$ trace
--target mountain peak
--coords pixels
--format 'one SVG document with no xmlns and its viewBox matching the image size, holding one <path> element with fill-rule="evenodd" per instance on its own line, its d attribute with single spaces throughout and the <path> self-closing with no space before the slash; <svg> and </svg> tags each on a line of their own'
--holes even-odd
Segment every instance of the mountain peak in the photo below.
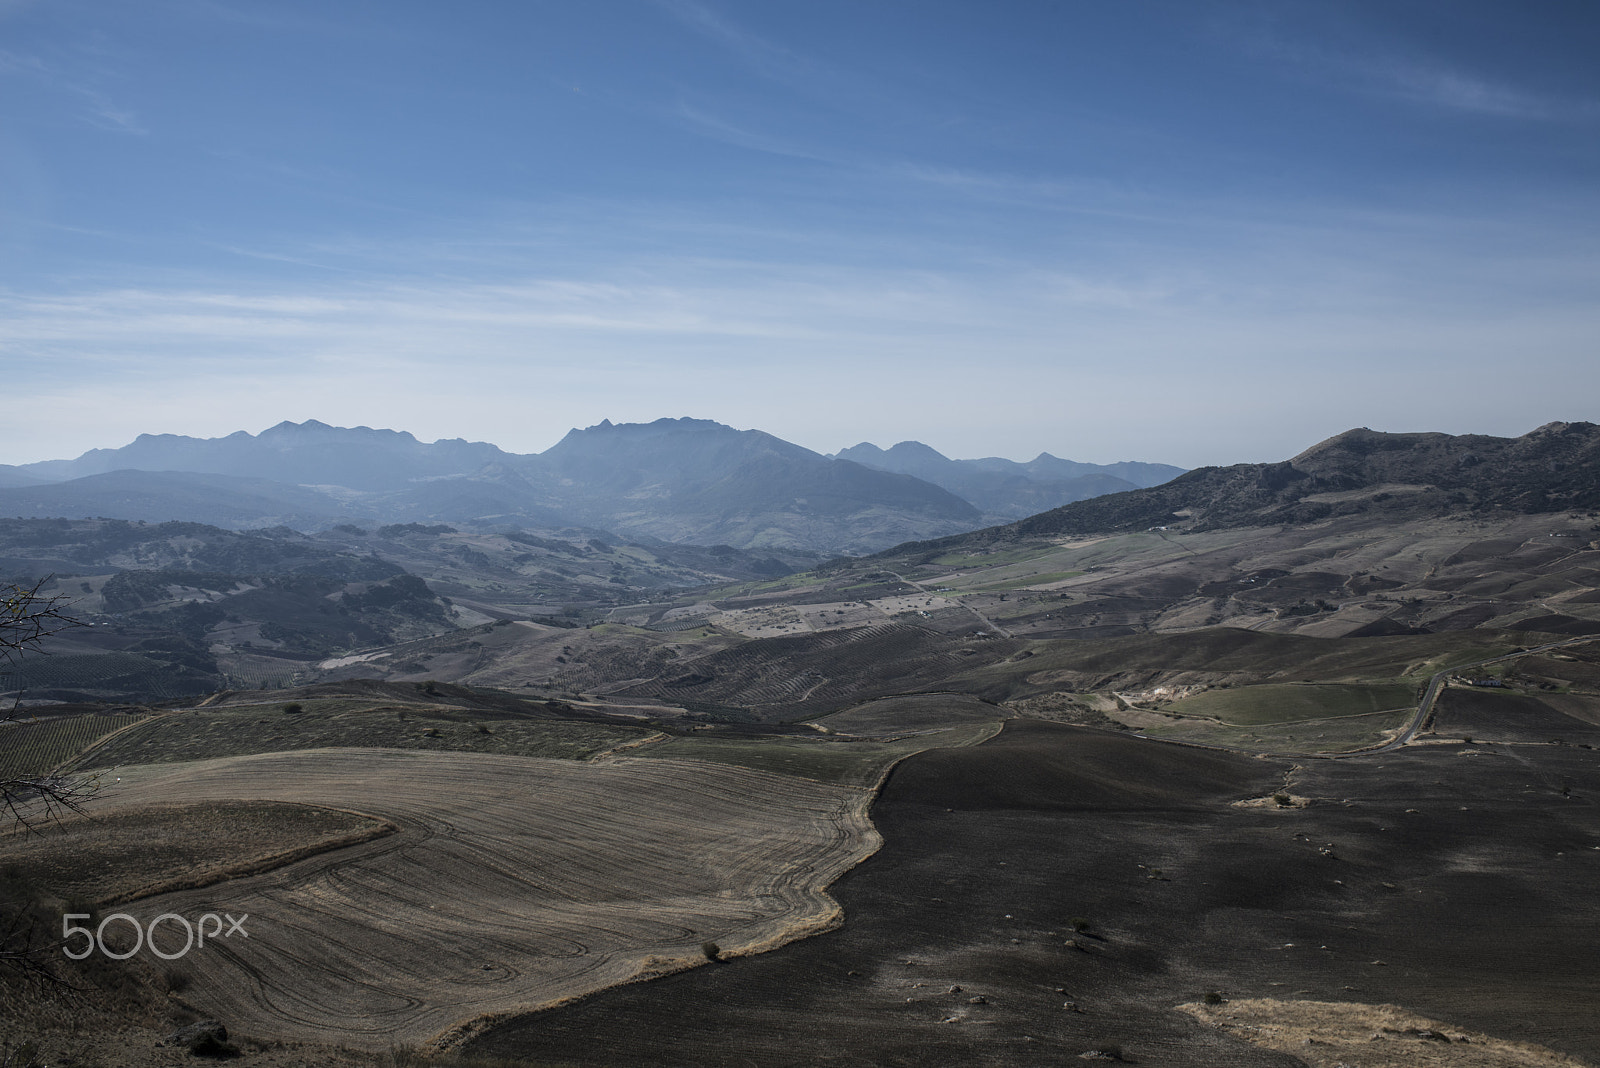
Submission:
<svg viewBox="0 0 1600 1068">
<path fill-rule="evenodd" d="M 335 428 L 314 419 L 309 419 L 302 423 L 296 423 L 289 420 L 285 420 L 261 432 L 259 436 L 292 434 L 304 431 L 331 430 Z"/>
<path fill-rule="evenodd" d="M 926 444 L 912 440 L 897 442 L 887 452 L 888 456 L 903 457 L 908 459 L 917 458 L 937 462 L 949 462 L 949 458 Z"/>
<path fill-rule="evenodd" d="M 733 433 L 750 433 L 712 420 L 686 417 L 663 417 L 647 423 L 614 423 L 608 418 L 585 428 L 572 428 L 567 435 L 582 434 L 613 433 L 635 435 L 645 435 L 682 430 L 715 430 Z"/>
</svg>

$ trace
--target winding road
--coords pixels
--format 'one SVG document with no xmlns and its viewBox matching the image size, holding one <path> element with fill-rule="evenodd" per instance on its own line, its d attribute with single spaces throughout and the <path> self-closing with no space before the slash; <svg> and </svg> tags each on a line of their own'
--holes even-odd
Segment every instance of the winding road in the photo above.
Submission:
<svg viewBox="0 0 1600 1068">
<path fill-rule="evenodd" d="M 1418 705 L 1417 710 L 1407 728 L 1385 745 L 1373 749 L 1357 751 L 1366 753 L 1392 751 L 1411 742 L 1427 720 L 1440 692 L 1446 687 L 1449 676 L 1458 674 L 1469 669 L 1557 649 L 1600 640 L 1600 636 L 1591 635 L 1549 643 L 1499 656 L 1450 667 L 1435 673 L 1430 679 Z"/>
</svg>

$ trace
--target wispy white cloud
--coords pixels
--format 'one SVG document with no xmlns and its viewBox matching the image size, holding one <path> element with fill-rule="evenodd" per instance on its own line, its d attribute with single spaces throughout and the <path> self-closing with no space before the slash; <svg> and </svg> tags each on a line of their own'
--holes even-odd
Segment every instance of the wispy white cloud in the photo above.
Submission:
<svg viewBox="0 0 1600 1068">
<path fill-rule="evenodd" d="M 656 4 L 684 26 L 711 43 L 759 80 L 751 84 L 762 90 L 779 89 L 776 98 L 757 99 L 762 93 L 750 93 L 745 102 L 746 115 L 761 115 L 766 125 L 812 131 L 804 146 L 798 147 L 794 137 L 750 132 L 751 120 L 719 130 L 724 121 L 708 117 L 708 107 L 698 102 L 691 109 L 696 116 L 707 120 L 703 132 L 724 136 L 730 142 L 781 154 L 859 164 L 868 158 L 864 148 L 840 148 L 852 135 L 837 136 L 839 131 L 860 131 L 878 124 L 926 126 L 930 121 L 930 101 L 925 91 L 903 92 L 874 71 L 833 64 L 817 56 L 796 51 L 750 30 L 699 0 L 655 0 Z M 834 131 L 825 147 L 814 134 L 817 130 Z M 718 89 L 719 100 L 728 96 Z"/>
<path fill-rule="evenodd" d="M 522 273 L 510 281 L 371 276 L 336 282 L 199 284 L 0 294 L 0 353 L 18 409 L 0 430 L 0 462 L 25 462 L 125 442 L 141 431 L 224 433 L 288 418 L 402 427 L 422 435 L 481 437 L 524 452 L 546 447 L 572 424 L 692 414 L 757 426 L 827 452 L 865 438 L 926 440 L 955 454 L 1033 455 L 1042 449 L 1083 459 L 1145 458 L 1187 464 L 1289 456 L 1318 436 L 1361 424 L 1413 428 L 1517 432 L 1552 418 L 1600 418 L 1570 398 L 1600 396 L 1591 338 L 1600 333 L 1599 271 L 1590 248 L 1560 249 L 1530 233 L 1472 233 L 1446 220 L 1364 220 L 1361 233 L 1327 219 L 1222 240 L 1153 246 L 1124 261 L 1058 255 L 1003 263 L 936 258 L 940 269 L 684 256 L 614 260 L 563 276 Z M 473 252 L 451 244 L 441 252 L 410 248 L 392 258 L 430 264 Z M 1135 408 L 1103 402 L 1128 395 L 1129 381 L 1141 383 Z M 1239 412 L 1247 397 L 1251 416 L 1222 427 L 1217 412 Z M 1504 376 L 1517 360 L 1541 368 L 1541 375 Z M 1540 383 L 1560 380 L 1568 403 Z M 500 279 L 508 262 L 489 249 Z"/>
<path fill-rule="evenodd" d="M 93 84 L 96 77 L 70 73 L 35 56 L 0 50 L 0 73 L 30 80 L 55 92 L 77 100 L 81 117 L 87 122 L 102 129 L 141 136 L 149 132 L 133 110 L 119 103 L 116 99 Z"/>
<path fill-rule="evenodd" d="M 1401 101 L 1418 106 L 1496 118 L 1541 121 L 1573 121 L 1600 117 L 1600 102 L 1542 93 L 1453 63 L 1448 60 L 1380 36 L 1377 32 L 1347 25 L 1341 27 L 1342 32 L 1316 36 L 1310 27 L 1290 28 L 1286 17 L 1249 21 L 1228 20 L 1223 35 L 1248 52 L 1276 61 L 1300 76 L 1353 93 Z"/>
<path fill-rule="evenodd" d="M 812 86 L 828 72 L 816 62 L 745 29 L 698 0 L 657 0 L 658 5 L 685 25 L 722 47 L 754 71 L 770 79 L 791 85 Z"/>
<path fill-rule="evenodd" d="M 732 122 L 709 113 L 681 99 L 667 112 L 679 125 L 697 134 L 728 144 L 770 154 L 802 159 L 821 160 L 829 159 L 825 154 L 779 136 L 744 128 Z"/>
<path fill-rule="evenodd" d="M 1359 88 L 1424 105 L 1498 118 L 1556 121 L 1592 117 L 1600 113 L 1594 103 L 1543 95 L 1456 69 L 1429 59 L 1338 57 L 1327 57 L 1324 68 Z"/>
</svg>

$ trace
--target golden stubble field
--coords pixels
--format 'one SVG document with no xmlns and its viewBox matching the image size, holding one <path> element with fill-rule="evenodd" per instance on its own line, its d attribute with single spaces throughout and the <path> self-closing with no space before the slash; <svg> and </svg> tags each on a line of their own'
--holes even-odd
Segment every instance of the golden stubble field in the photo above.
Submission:
<svg viewBox="0 0 1600 1068">
<path fill-rule="evenodd" d="M 824 889 L 880 844 L 866 813 L 872 791 L 700 761 L 615 759 L 593 763 L 476 754 L 332 749 L 119 768 L 120 782 L 101 810 L 244 800 L 305 802 L 368 814 L 398 826 L 398 833 L 208 888 L 159 895 L 119 908 L 146 923 L 161 913 L 248 915 L 247 935 L 214 940 L 163 967 L 185 979 L 184 1000 L 243 1035 L 341 1044 L 378 1051 L 402 1044 L 449 1043 L 490 1018 L 552 1004 L 644 975 L 705 963 L 701 943 L 714 940 L 729 955 L 770 948 L 837 923 L 840 910 Z M 175 952 L 183 940 L 171 922 L 162 927 L 164 951 Z"/>
</svg>

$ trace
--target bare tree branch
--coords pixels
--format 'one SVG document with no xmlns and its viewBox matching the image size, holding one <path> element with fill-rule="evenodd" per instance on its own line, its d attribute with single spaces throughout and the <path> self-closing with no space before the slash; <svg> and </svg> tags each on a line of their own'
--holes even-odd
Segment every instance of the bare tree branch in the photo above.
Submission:
<svg viewBox="0 0 1600 1068">
<path fill-rule="evenodd" d="M 25 652 L 34 650 L 48 637 L 63 630 L 84 624 L 65 613 L 70 603 L 60 596 L 46 596 L 41 591 L 55 576 L 46 576 L 30 586 L 16 585 L 0 587 L 0 661 L 15 662 Z"/>
<path fill-rule="evenodd" d="M 95 773 L 81 776 L 43 775 L 0 779 L 0 811 L 17 827 L 36 832 L 40 824 L 57 820 L 68 814 L 80 814 L 83 806 L 99 791 L 100 775 Z"/>
<path fill-rule="evenodd" d="M 73 777 L 50 774 L 11 771 L 0 772 L 0 824 L 9 821 L 13 828 L 37 834 L 41 825 L 79 811 L 99 787 L 99 775 Z M 81 623 L 65 614 L 66 601 L 42 592 L 50 576 L 29 585 L 0 586 L 0 664 L 14 664 L 24 653 L 35 651 L 47 637 Z M 0 901 L 0 972 L 19 973 L 23 980 L 55 986 L 68 985 L 52 968 L 53 952 L 61 943 L 39 927 L 40 916 L 27 894 L 14 901 Z M 0 725 L 16 718 L 21 696 L 17 694 L 10 709 L 0 716 Z"/>
<path fill-rule="evenodd" d="M 0 588 L 0 662 L 14 663 L 26 652 L 34 651 L 47 637 L 82 623 L 66 614 L 67 603 L 60 597 L 45 595 L 42 591 L 53 576 L 46 576 L 30 586 L 14 585 Z M 13 775 L 0 778 L 0 810 L 13 824 L 32 830 L 40 823 L 79 811 L 98 785 L 95 778 L 71 778 L 49 774 Z M 16 718 L 20 694 L 0 722 Z"/>
</svg>

